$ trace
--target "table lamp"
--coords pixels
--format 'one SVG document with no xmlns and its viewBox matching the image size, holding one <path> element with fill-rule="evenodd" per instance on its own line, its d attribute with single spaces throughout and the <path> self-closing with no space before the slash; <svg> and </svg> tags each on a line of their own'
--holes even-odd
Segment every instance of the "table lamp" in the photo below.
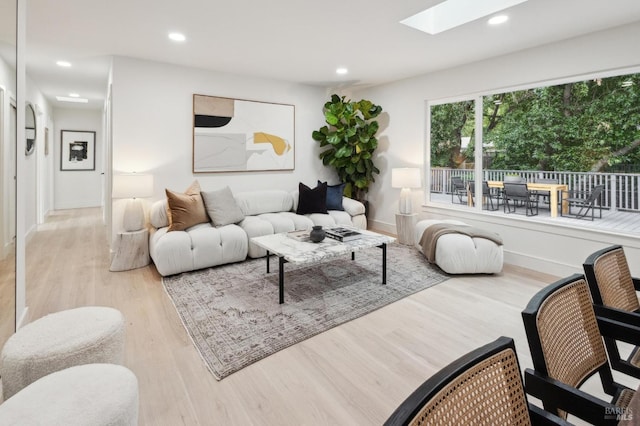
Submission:
<svg viewBox="0 0 640 426">
<path fill-rule="evenodd" d="M 112 195 L 113 198 L 127 198 L 129 199 L 126 205 L 123 218 L 123 224 L 125 231 L 130 232 L 136 231 L 142 229 L 145 224 L 144 210 L 139 198 L 151 197 L 153 194 L 153 175 L 132 173 L 126 174 L 114 175 Z"/>
<path fill-rule="evenodd" d="M 410 189 L 413 188 L 421 188 L 421 183 L 420 168 L 392 168 L 392 188 L 402 188 L 400 193 L 399 210 L 401 214 L 412 214 L 412 203 Z"/>
</svg>

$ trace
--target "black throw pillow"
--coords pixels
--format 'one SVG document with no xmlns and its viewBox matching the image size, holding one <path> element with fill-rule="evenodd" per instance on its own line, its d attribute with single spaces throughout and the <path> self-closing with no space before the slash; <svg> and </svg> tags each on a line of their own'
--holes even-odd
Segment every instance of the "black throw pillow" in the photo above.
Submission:
<svg viewBox="0 0 640 426">
<path fill-rule="evenodd" d="M 327 184 L 325 182 L 312 189 L 302 183 L 299 183 L 299 201 L 296 213 L 301 215 L 313 213 L 327 213 L 326 199 L 327 189 Z"/>
</svg>

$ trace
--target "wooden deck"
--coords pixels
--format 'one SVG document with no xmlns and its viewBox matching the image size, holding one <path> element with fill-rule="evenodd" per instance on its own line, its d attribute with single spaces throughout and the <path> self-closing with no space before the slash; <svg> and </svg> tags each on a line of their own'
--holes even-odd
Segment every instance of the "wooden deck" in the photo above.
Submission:
<svg viewBox="0 0 640 426">
<path fill-rule="evenodd" d="M 534 216 L 526 216 L 523 207 L 519 207 L 516 213 L 504 213 L 503 206 L 501 203 L 499 209 L 494 211 L 483 210 L 487 213 L 498 216 L 522 217 L 535 222 L 546 223 L 598 230 L 625 234 L 640 237 L 640 213 L 617 211 L 602 210 L 602 219 L 598 218 L 598 210 L 595 211 L 596 218 L 592 221 L 589 219 L 578 219 L 565 216 L 551 217 L 548 205 L 541 202 L 538 215 Z M 435 203 L 452 205 L 451 196 L 449 195 L 433 193 L 430 200 Z M 453 203 L 456 207 L 473 209 L 457 203 Z"/>
</svg>

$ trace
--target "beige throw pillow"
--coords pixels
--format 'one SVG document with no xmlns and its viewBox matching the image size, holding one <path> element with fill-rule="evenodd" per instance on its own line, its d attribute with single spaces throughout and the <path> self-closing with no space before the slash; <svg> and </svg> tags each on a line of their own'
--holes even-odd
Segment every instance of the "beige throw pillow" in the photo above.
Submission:
<svg viewBox="0 0 640 426">
<path fill-rule="evenodd" d="M 169 227 L 168 232 L 173 231 L 181 231 L 200 223 L 205 223 L 209 221 L 200 192 L 200 185 L 196 179 L 184 193 L 175 192 L 165 189 L 168 203 L 168 208 L 167 212 L 169 219 Z"/>
<path fill-rule="evenodd" d="M 219 190 L 214 191 L 200 192 L 205 205 L 206 210 L 211 220 L 216 227 L 237 223 L 243 220 L 245 216 L 236 201 L 229 187 L 227 186 Z"/>
</svg>

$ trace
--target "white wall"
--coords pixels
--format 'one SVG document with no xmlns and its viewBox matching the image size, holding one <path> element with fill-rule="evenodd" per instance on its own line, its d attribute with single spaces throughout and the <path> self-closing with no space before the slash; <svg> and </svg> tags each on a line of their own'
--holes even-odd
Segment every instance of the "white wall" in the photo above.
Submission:
<svg viewBox="0 0 640 426">
<path fill-rule="evenodd" d="M 277 188 L 287 190 L 297 189 L 299 182 L 315 186 L 317 179 L 335 179 L 332 171 L 324 167 L 318 156 L 319 150 L 318 143 L 311 138 L 311 133 L 325 123 L 322 108 L 328 97 L 325 89 L 298 84 L 226 74 L 128 58 L 116 57 L 113 61 L 112 75 L 113 89 L 113 173 L 146 172 L 154 174 L 154 200 L 165 198 L 165 187 L 177 191 L 184 191 L 195 178 L 203 189 L 216 189 L 228 184 L 233 192 L 260 189 Z M 192 94 L 200 94 L 295 105 L 295 171 L 214 173 L 192 174 Z M 113 207 L 113 233 L 121 228 L 121 204 L 118 200 Z"/>
<path fill-rule="evenodd" d="M 35 83 L 27 75 L 26 102 L 32 105 L 36 115 L 36 143 L 34 153 L 25 158 L 25 172 L 23 177 L 25 182 L 25 190 L 26 214 L 25 221 L 27 239 L 31 236 L 38 224 L 43 223 L 44 217 L 51 208 L 50 201 L 52 188 L 50 184 L 52 180 L 51 170 L 53 161 L 53 155 L 51 135 L 51 129 L 49 135 L 49 154 L 45 156 L 45 128 L 52 125 L 52 117 L 51 106 Z M 24 156 L 24 151 L 17 154 Z"/>
<path fill-rule="evenodd" d="M 103 128 L 102 114 L 101 110 L 87 110 L 56 108 L 54 112 L 55 129 L 49 134 L 53 147 L 52 154 L 55 161 L 53 165 L 54 187 L 54 209 L 65 209 L 102 206 L 102 183 L 101 174 L 103 170 L 102 156 L 104 155 L 102 147 L 103 139 Z M 95 162 L 95 170 L 89 171 L 60 171 L 60 156 L 61 144 L 60 139 L 62 130 L 91 131 L 96 131 Z"/>
<path fill-rule="evenodd" d="M 562 80 L 574 76 L 593 74 L 605 74 L 613 70 L 640 71 L 640 50 L 636 47 L 640 36 L 640 22 L 630 25 L 500 57 L 359 91 L 353 96 L 366 98 L 382 106 L 386 114 L 380 136 L 380 148 L 375 159 L 382 172 L 371 189 L 369 195 L 374 226 L 384 229 L 394 230 L 399 189 L 391 189 L 391 167 L 420 166 L 424 165 L 425 117 L 425 102 L 458 96 L 500 91 L 524 85 L 534 85 L 541 82 Z M 534 230 L 530 223 L 514 221 L 510 219 L 494 219 L 489 224 L 500 222 L 500 231 L 506 239 L 505 250 L 507 260 L 522 265 L 543 264 L 551 272 L 563 274 L 580 268 L 586 251 L 616 242 L 624 242 L 627 253 L 636 259 L 640 257 L 640 243 L 637 238 L 630 239 L 617 235 L 599 235 L 592 245 L 583 243 L 582 238 L 593 238 L 593 233 L 578 232 L 558 237 L 556 233 L 567 234 L 566 230 L 549 227 Z M 422 217 L 431 216 L 466 217 L 469 221 L 482 218 L 481 214 L 472 216 L 442 207 L 431 205 L 422 209 Z M 422 193 L 414 190 L 415 202 L 422 202 Z M 640 262 L 632 262 L 636 274 L 640 274 Z"/>
</svg>

